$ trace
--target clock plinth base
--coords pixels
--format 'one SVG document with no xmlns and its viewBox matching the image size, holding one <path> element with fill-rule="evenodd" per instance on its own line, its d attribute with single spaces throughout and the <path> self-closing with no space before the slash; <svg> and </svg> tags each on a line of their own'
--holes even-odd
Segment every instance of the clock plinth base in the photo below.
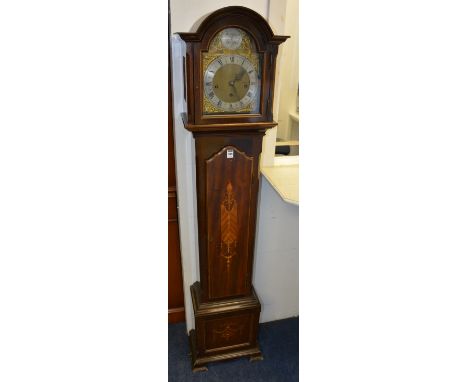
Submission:
<svg viewBox="0 0 468 382">
<path fill-rule="evenodd" d="M 190 332 L 189 337 L 191 353 L 191 363 L 193 372 L 201 372 L 208 371 L 207 365 L 212 362 L 221 361 L 243 357 L 250 357 L 250 362 L 254 362 L 258 361 L 263 360 L 262 353 L 258 347 L 250 349 L 246 349 L 239 351 L 234 351 L 229 353 L 225 353 L 220 355 L 216 355 L 201 357 L 197 358 L 196 353 L 196 335 L 195 330 L 192 329 Z"/>
<path fill-rule="evenodd" d="M 206 365 L 211 362 L 220 361 L 247 356 L 252 361 L 263 359 L 257 340 L 259 321 L 259 317 L 261 306 L 253 288 L 250 296 L 217 300 L 209 302 L 201 302 L 201 294 L 200 285 L 197 281 L 191 288 L 195 319 L 195 328 L 190 331 L 189 338 L 193 372 L 207 370 Z"/>
</svg>

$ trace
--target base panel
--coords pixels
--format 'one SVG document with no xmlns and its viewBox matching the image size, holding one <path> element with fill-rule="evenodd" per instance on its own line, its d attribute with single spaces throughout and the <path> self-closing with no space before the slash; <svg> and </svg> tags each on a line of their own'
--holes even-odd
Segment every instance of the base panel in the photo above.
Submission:
<svg viewBox="0 0 468 382">
<path fill-rule="evenodd" d="M 189 337 L 193 371 L 206 370 L 206 364 L 245 356 L 250 357 L 251 361 L 262 360 L 262 355 L 257 341 L 261 305 L 252 287 L 252 294 L 235 298 L 220 299 L 215 301 L 202 301 L 200 285 L 197 281 L 191 288 L 195 320 L 195 329 L 190 330 Z"/>
<path fill-rule="evenodd" d="M 194 372 L 207 371 L 208 369 L 206 365 L 212 362 L 222 361 L 232 359 L 238 358 L 246 356 L 250 356 L 250 361 L 256 361 L 263 360 L 262 354 L 258 346 L 252 348 L 239 350 L 235 351 L 225 352 L 221 354 L 197 357 L 196 338 L 196 333 L 193 328 L 190 332 L 189 337 L 191 356 L 192 371 Z"/>
</svg>

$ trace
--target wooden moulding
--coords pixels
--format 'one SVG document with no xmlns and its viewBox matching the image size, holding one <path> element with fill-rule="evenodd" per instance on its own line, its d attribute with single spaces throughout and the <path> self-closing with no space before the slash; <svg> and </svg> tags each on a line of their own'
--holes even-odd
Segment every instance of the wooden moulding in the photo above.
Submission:
<svg viewBox="0 0 468 382">
<path fill-rule="evenodd" d="M 185 129 L 194 133 L 199 132 L 203 132 L 230 131 L 234 132 L 245 131 L 260 130 L 264 131 L 267 129 L 277 126 L 277 122 L 274 121 L 270 122 L 231 123 L 217 124 L 218 125 L 208 124 L 190 124 L 187 119 L 187 113 L 181 113 L 181 117 L 184 124 Z"/>
<path fill-rule="evenodd" d="M 200 282 L 196 281 L 191 287 L 191 294 L 195 317 L 202 316 L 207 316 L 217 314 L 227 313 L 240 310 L 260 308 L 261 304 L 252 285 L 252 293 L 250 296 L 219 300 L 208 302 L 202 302 L 201 293 Z"/>
<path fill-rule="evenodd" d="M 196 358 L 196 336 L 195 331 L 196 330 L 192 329 L 189 334 L 190 347 L 191 351 L 192 365 L 192 371 L 195 372 L 203 371 L 207 371 L 208 369 L 206 365 L 211 362 L 222 361 L 246 356 L 250 357 L 251 362 L 263 360 L 262 354 L 258 346 L 254 348 L 249 349 L 245 349 L 229 353 L 225 353 L 203 357 Z"/>
<path fill-rule="evenodd" d="M 263 44 L 268 43 L 275 45 L 279 45 L 291 36 L 286 36 L 274 35 L 273 31 L 266 20 L 259 14 L 248 8 L 240 6 L 230 6 L 228 7 L 222 8 L 212 13 L 193 25 L 191 32 L 177 32 L 185 42 L 203 42 L 206 32 L 213 28 L 226 27 L 224 26 L 233 20 L 238 23 L 247 25 L 249 31 L 258 31 L 258 37 L 262 39 Z M 204 47 L 205 49 L 207 44 L 206 43 Z"/>
</svg>

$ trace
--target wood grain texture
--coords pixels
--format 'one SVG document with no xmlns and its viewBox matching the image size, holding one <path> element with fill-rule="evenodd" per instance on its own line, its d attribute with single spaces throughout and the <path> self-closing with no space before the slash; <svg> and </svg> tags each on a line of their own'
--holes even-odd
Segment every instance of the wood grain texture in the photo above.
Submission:
<svg viewBox="0 0 468 382">
<path fill-rule="evenodd" d="M 254 290 L 250 296 L 209 302 L 200 302 L 200 285 L 197 281 L 191 288 L 195 317 L 196 330 L 190 332 L 190 344 L 192 356 L 192 364 L 193 370 L 205 370 L 206 363 L 245 356 L 249 356 L 260 359 L 262 355 L 257 341 L 259 317 L 261 306 Z"/>
<path fill-rule="evenodd" d="M 211 353 L 224 350 L 247 346 L 251 343 L 251 324 L 252 314 L 248 313 L 244 313 L 225 317 L 219 317 L 205 320 L 205 336 L 206 353 Z"/>
<path fill-rule="evenodd" d="M 189 342 L 191 354 L 191 358 L 192 368 L 193 372 L 208 371 L 207 365 L 212 362 L 224 361 L 227 360 L 247 356 L 252 360 L 262 360 L 263 358 L 262 354 L 258 346 L 249 347 L 227 351 L 216 354 L 200 355 L 198 352 L 198 346 L 196 340 L 196 330 L 191 330 L 189 334 Z"/>
<path fill-rule="evenodd" d="M 204 300 L 233 297 L 250 294 L 253 256 L 255 238 L 256 216 L 259 174 L 258 162 L 261 149 L 263 132 L 253 131 L 246 133 L 219 133 L 195 134 L 197 182 L 197 195 L 200 274 Z M 222 255 L 221 206 L 225 197 L 228 181 L 232 186 L 232 191 L 235 196 L 238 226 L 236 226 L 238 239 L 236 245 L 237 255 L 232 260 L 228 269 Z M 234 155 L 232 159 L 227 158 L 227 150 L 232 150 Z"/>
<path fill-rule="evenodd" d="M 250 221 L 253 168 L 254 158 L 239 150 L 234 146 L 225 146 L 217 153 L 206 161 L 206 187 L 206 200 L 210 201 L 206 206 L 208 245 L 207 252 L 208 262 L 208 299 L 223 298 L 250 294 L 250 284 L 247 260 L 250 229 L 248 225 Z M 227 157 L 228 152 L 232 152 L 232 158 Z"/>
<path fill-rule="evenodd" d="M 182 269 L 179 238 L 179 229 L 177 217 L 175 192 L 169 196 L 168 242 L 168 318 L 170 323 L 185 321 L 184 304 Z"/>
</svg>

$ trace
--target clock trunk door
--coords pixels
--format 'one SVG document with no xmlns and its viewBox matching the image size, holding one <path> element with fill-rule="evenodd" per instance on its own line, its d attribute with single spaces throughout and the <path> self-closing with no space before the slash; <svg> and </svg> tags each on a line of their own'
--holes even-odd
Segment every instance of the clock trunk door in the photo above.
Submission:
<svg viewBox="0 0 468 382">
<path fill-rule="evenodd" d="M 227 146 L 206 161 L 206 198 L 208 202 L 206 207 L 208 242 L 208 298 L 213 299 L 245 295 L 250 293 L 250 281 L 248 269 L 248 253 L 250 212 L 250 204 L 252 189 L 252 180 L 254 164 L 253 158 L 238 150 L 233 146 Z"/>
</svg>

